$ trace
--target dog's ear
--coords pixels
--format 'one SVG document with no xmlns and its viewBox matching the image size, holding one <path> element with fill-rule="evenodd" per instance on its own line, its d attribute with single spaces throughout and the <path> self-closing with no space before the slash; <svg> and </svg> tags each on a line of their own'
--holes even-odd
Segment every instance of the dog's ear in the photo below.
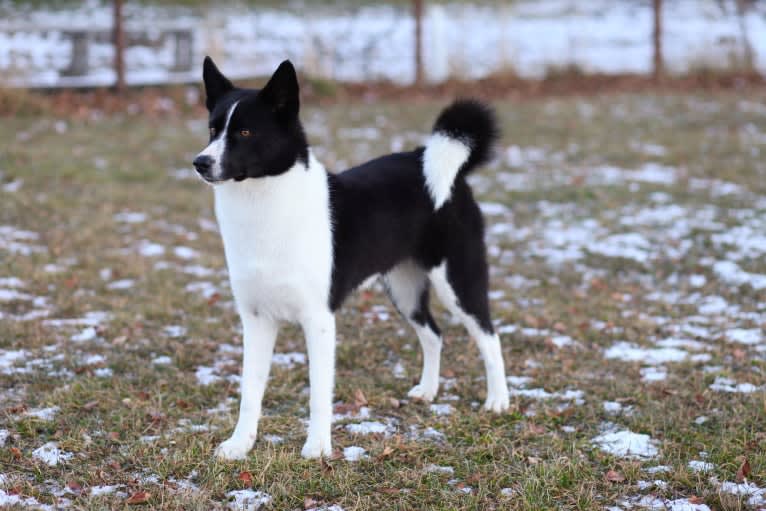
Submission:
<svg viewBox="0 0 766 511">
<path fill-rule="evenodd" d="M 206 56 L 203 64 L 203 78 L 206 94 L 206 107 L 211 112 L 219 98 L 234 88 L 233 84 L 221 73 L 209 56 Z"/>
<path fill-rule="evenodd" d="M 266 102 L 272 106 L 274 111 L 281 117 L 288 119 L 294 118 L 298 115 L 300 102 L 299 99 L 299 87 L 295 68 L 289 60 L 284 60 L 274 73 L 265 87 L 261 90 L 260 95 Z"/>
</svg>

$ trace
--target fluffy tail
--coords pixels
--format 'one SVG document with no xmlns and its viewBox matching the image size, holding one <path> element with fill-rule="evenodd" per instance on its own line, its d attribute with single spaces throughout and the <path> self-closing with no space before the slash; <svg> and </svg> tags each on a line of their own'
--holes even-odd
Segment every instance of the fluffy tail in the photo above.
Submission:
<svg viewBox="0 0 766 511">
<path fill-rule="evenodd" d="M 493 145 L 499 134 L 494 114 L 491 108 L 475 100 L 458 100 L 441 112 L 434 125 L 432 133 L 426 144 L 423 157 L 423 170 L 427 188 L 434 202 L 434 208 L 439 209 L 450 197 L 453 184 L 457 177 L 463 177 L 490 159 Z"/>
</svg>

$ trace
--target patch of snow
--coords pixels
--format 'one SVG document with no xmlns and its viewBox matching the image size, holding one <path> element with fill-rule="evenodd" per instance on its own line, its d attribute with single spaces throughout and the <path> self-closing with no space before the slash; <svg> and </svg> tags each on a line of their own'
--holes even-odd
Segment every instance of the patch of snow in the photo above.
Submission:
<svg viewBox="0 0 766 511">
<path fill-rule="evenodd" d="M 293 368 L 297 364 L 306 365 L 306 356 L 304 353 L 294 352 L 289 353 L 274 353 L 272 357 L 272 364 L 283 367 L 288 368 Z"/>
<path fill-rule="evenodd" d="M 350 446 L 343 449 L 344 460 L 351 462 L 355 462 L 364 457 L 366 452 L 364 448 L 356 446 Z"/>
<path fill-rule="evenodd" d="M 75 342 L 85 342 L 93 340 L 97 337 L 97 329 L 91 326 L 84 329 L 81 332 L 70 337 L 71 340 Z"/>
<path fill-rule="evenodd" d="M 186 327 L 178 325 L 168 325 L 163 328 L 163 333 L 169 337 L 180 337 L 186 334 L 187 330 Z"/>
<path fill-rule="evenodd" d="M 122 279 L 109 283 L 107 286 L 108 289 L 115 290 L 125 290 L 134 287 L 135 283 L 135 279 Z"/>
<path fill-rule="evenodd" d="M 347 424 L 345 428 L 349 433 L 354 434 L 366 435 L 367 434 L 385 434 L 390 433 L 392 429 L 390 425 L 387 425 L 377 421 L 364 421 L 360 423 Z"/>
<path fill-rule="evenodd" d="M 661 366 L 652 366 L 648 367 L 640 368 L 641 379 L 645 382 L 652 382 L 663 381 L 667 379 L 667 369 Z"/>
<path fill-rule="evenodd" d="M 220 375 L 217 374 L 217 369 L 213 367 L 204 366 L 200 366 L 196 369 L 195 376 L 198 383 L 202 385 L 209 385 L 219 381 L 222 379 Z"/>
<path fill-rule="evenodd" d="M 73 454 L 60 450 L 58 446 L 55 442 L 49 442 L 32 451 L 32 457 L 41 461 L 50 466 L 55 466 L 62 462 L 67 461 L 73 457 Z"/>
<path fill-rule="evenodd" d="M 229 499 L 228 508 L 233 511 L 256 511 L 270 504 L 273 498 L 268 494 L 264 492 L 247 489 L 237 490 L 226 493 L 226 497 Z"/>
<path fill-rule="evenodd" d="M 726 331 L 725 336 L 731 342 L 748 345 L 754 345 L 762 343 L 764 339 L 763 331 L 759 328 L 746 329 L 742 328 L 734 328 Z"/>
<path fill-rule="evenodd" d="M 136 212 L 124 211 L 114 215 L 113 218 L 115 221 L 124 223 L 133 224 L 144 223 L 147 219 L 147 215 L 142 212 Z"/>
<path fill-rule="evenodd" d="M 618 402 L 610 401 L 605 401 L 602 405 L 605 412 L 611 415 L 619 414 L 622 410 L 622 404 Z"/>
<path fill-rule="evenodd" d="M 124 485 L 102 485 L 100 486 L 93 486 L 89 488 L 89 493 L 91 497 L 97 497 L 111 494 L 115 492 Z"/>
<path fill-rule="evenodd" d="M 151 363 L 155 365 L 168 365 L 172 364 L 172 358 L 168 356 L 159 356 L 152 359 Z"/>
<path fill-rule="evenodd" d="M 658 455 L 658 451 L 655 441 L 645 434 L 638 434 L 627 430 L 607 432 L 593 438 L 592 441 L 599 449 L 615 456 L 627 458 L 642 459 L 652 458 Z"/>
<path fill-rule="evenodd" d="M 38 409 L 34 409 L 27 411 L 24 415 L 29 417 L 33 417 L 45 421 L 52 421 L 55 417 L 56 414 L 60 411 L 60 407 L 56 406 L 46 408 Z"/>
<path fill-rule="evenodd" d="M 650 474 L 663 473 L 668 473 L 672 470 L 670 466 L 666 465 L 657 465 L 659 466 L 648 467 L 644 469 L 644 471 Z"/>
<path fill-rule="evenodd" d="M 431 412 L 438 416 L 444 416 L 452 414 L 454 408 L 449 404 L 431 404 L 429 408 Z"/>
<path fill-rule="evenodd" d="M 733 393 L 751 393 L 756 391 L 759 388 L 750 383 L 742 383 L 738 384 L 733 380 L 723 377 L 716 377 L 715 382 L 709 386 L 710 390 Z"/>
<path fill-rule="evenodd" d="M 688 468 L 694 472 L 707 472 L 712 471 L 715 467 L 715 465 L 709 462 L 702 461 L 698 460 L 693 460 L 688 462 Z"/>
<path fill-rule="evenodd" d="M 454 468 L 451 466 L 442 466 L 433 464 L 429 464 L 423 469 L 427 473 L 436 473 L 452 475 L 454 474 Z"/>
<path fill-rule="evenodd" d="M 183 246 L 176 246 L 173 250 L 174 255 L 179 258 L 187 260 L 197 258 L 199 257 L 199 253 L 195 250 L 189 247 Z"/>
<path fill-rule="evenodd" d="M 165 247 L 159 244 L 152 242 L 148 240 L 144 239 L 139 242 L 137 249 L 139 254 L 144 257 L 151 257 L 163 255 L 165 252 Z"/>
<path fill-rule="evenodd" d="M 609 359 L 615 359 L 630 362 L 641 362 L 648 365 L 656 365 L 668 362 L 681 362 L 688 356 L 688 352 L 674 348 L 644 348 L 634 344 L 623 341 L 620 341 L 605 351 L 604 356 Z"/>
<path fill-rule="evenodd" d="M 753 507 L 758 506 L 766 505 L 766 488 L 761 488 L 752 482 L 739 484 L 732 482 L 723 482 L 719 489 L 722 492 L 748 498 L 747 504 Z"/>
</svg>

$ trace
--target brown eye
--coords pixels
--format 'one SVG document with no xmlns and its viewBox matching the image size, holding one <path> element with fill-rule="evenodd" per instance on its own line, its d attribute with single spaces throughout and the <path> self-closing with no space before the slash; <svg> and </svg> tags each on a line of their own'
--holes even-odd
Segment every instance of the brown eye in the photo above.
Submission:
<svg viewBox="0 0 766 511">
<path fill-rule="evenodd" d="M 251 134 L 250 130 L 244 129 L 240 131 L 240 135 L 244 137 L 249 137 Z"/>
<path fill-rule="evenodd" d="M 209 127 L 209 132 L 211 137 L 215 136 L 216 132 L 215 128 L 211 127 L 210 129 Z"/>
</svg>

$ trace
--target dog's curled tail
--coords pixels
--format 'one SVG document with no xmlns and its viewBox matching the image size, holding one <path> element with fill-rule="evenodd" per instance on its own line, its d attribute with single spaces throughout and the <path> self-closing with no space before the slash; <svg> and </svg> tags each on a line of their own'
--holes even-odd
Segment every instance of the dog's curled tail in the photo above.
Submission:
<svg viewBox="0 0 766 511">
<path fill-rule="evenodd" d="M 434 125 L 432 133 L 426 144 L 423 156 L 423 170 L 428 191 L 434 203 L 434 209 L 438 210 L 450 197 L 453 184 L 456 178 L 463 177 L 490 159 L 493 145 L 499 134 L 494 113 L 490 107 L 476 100 L 467 99 L 456 101 L 441 112 Z"/>
</svg>

